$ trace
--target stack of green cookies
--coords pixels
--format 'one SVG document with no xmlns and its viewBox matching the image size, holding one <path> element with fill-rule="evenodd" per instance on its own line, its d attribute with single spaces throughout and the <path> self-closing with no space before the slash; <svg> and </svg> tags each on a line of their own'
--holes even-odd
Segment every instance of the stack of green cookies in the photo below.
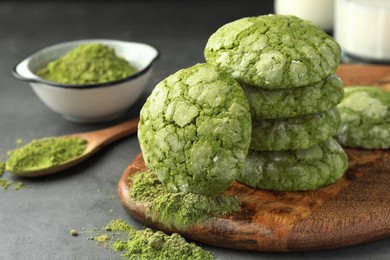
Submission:
<svg viewBox="0 0 390 260">
<path fill-rule="evenodd" d="M 340 46 L 318 26 L 293 16 L 269 15 L 240 19 L 222 26 L 210 38 L 205 49 L 205 56 L 207 63 L 215 65 L 227 72 L 242 85 L 250 106 L 252 119 L 252 137 L 246 165 L 246 171 L 239 177 L 239 181 L 253 187 L 281 191 L 313 190 L 335 182 L 343 175 L 347 168 L 347 156 L 339 144 L 332 138 L 338 131 L 340 124 L 340 116 L 336 106 L 341 102 L 344 93 L 342 81 L 334 74 L 340 62 Z"/>
</svg>

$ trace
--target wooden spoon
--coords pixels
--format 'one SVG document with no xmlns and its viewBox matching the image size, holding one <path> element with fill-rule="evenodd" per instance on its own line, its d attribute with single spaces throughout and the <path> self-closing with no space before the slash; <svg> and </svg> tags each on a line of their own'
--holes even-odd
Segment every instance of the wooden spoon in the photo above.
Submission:
<svg viewBox="0 0 390 260">
<path fill-rule="evenodd" d="M 75 134 L 65 135 L 58 138 L 69 137 L 79 137 L 87 140 L 87 145 L 85 151 L 81 155 L 63 163 L 62 164 L 47 168 L 43 168 L 35 170 L 19 171 L 10 171 L 15 175 L 23 177 L 34 177 L 52 174 L 69 168 L 83 161 L 98 151 L 104 146 L 124 137 L 132 134 L 136 133 L 138 125 L 139 119 L 138 117 L 131 120 L 115 126 L 100 130 L 89 132 Z"/>
</svg>

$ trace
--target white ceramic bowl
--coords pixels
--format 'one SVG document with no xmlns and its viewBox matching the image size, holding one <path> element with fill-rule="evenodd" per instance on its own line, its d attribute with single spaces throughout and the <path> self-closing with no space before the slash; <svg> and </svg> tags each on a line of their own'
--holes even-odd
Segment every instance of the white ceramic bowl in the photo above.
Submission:
<svg viewBox="0 0 390 260">
<path fill-rule="evenodd" d="M 159 56 L 159 52 L 155 47 L 141 43 L 101 39 L 92 39 L 67 42 L 58 44 L 39 50 L 19 63 L 14 68 L 13 73 L 15 77 L 21 80 L 29 82 L 34 91 L 41 100 L 50 108 L 54 111 L 62 115 L 69 120 L 82 123 L 105 121 L 120 115 L 125 110 L 131 106 L 140 96 L 147 81 L 150 76 L 154 62 Z M 131 63 L 138 70 L 135 74 L 123 79 L 111 82 L 96 84 L 72 85 L 53 82 L 45 80 L 37 76 L 35 72 L 42 68 L 51 61 L 59 58 L 78 46 L 87 43 L 101 43 L 114 49 L 117 55 L 122 57 Z"/>
</svg>

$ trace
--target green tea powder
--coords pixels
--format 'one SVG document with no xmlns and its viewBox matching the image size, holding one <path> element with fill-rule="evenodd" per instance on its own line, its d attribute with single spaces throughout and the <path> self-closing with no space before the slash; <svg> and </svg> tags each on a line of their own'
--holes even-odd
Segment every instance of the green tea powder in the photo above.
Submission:
<svg viewBox="0 0 390 260">
<path fill-rule="evenodd" d="M 148 260 L 152 259 L 167 260 L 209 260 L 214 259 L 212 253 L 201 248 L 194 243 L 188 242 L 182 237 L 176 233 L 168 235 L 160 231 L 154 231 L 149 228 L 138 230 L 128 224 L 120 219 L 114 219 L 104 229 L 107 233 L 96 236 L 88 239 L 93 240 L 106 247 L 110 246 L 114 252 L 120 252 L 122 257 L 129 260 Z"/>
<path fill-rule="evenodd" d="M 5 170 L 5 169 L 6 164 L 5 163 L 0 161 L 0 178 L 2 176 Z"/>
<path fill-rule="evenodd" d="M 43 169 L 57 166 L 81 155 L 85 151 L 87 143 L 86 139 L 75 137 L 61 137 L 57 138 L 51 137 L 53 138 L 47 138 L 37 139 L 22 147 L 9 152 L 9 158 L 6 164 L 6 170 L 15 173 L 21 173 Z"/>
<path fill-rule="evenodd" d="M 109 82 L 125 78 L 136 72 L 136 68 L 129 64 L 129 62 L 120 57 L 116 56 L 114 49 L 108 47 L 102 44 L 91 43 L 82 45 L 72 50 L 62 57 L 47 64 L 47 66 L 37 71 L 36 74 L 41 77 L 47 80 L 61 83 L 72 84 L 92 84 Z"/>
<path fill-rule="evenodd" d="M 130 197 L 136 200 L 150 202 L 147 211 L 148 216 L 155 220 L 161 221 L 164 225 L 176 228 L 180 230 L 192 225 L 202 222 L 217 215 L 225 215 L 240 210 L 240 202 L 237 197 L 231 197 L 222 195 L 212 196 L 208 196 L 199 194 L 179 192 L 175 193 L 168 191 L 166 187 L 160 182 L 155 174 L 151 172 L 146 172 L 142 173 L 136 173 L 132 178 L 132 185 L 130 191 Z"/>
<path fill-rule="evenodd" d="M 2 178 L 1 178 L 5 170 L 5 165 L 6 165 L 5 163 L 0 161 L 0 187 L 5 190 L 9 188 L 13 183 L 14 182 L 6 180 Z"/>
<path fill-rule="evenodd" d="M 7 190 L 13 183 L 12 181 L 9 181 L 2 178 L 0 178 L 0 186 L 3 190 Z"/>
</svg>

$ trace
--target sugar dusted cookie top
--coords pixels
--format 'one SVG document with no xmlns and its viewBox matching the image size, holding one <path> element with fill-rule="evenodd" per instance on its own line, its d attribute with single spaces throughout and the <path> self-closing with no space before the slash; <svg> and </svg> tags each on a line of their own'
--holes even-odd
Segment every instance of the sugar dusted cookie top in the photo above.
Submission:
<svg viewBox="0 0 390 260">
<path fill-rule="evenodd" d="M 370 149 L 381 148 L 385 149 L 390 148 L 390 93 L 378 88 L 366 86 L 357 86 L 355 87 L 349 87 L 345 88 L 345 96 L 343 100 L 338 106 L 341 116 L 341 126 L 337 138 L 340 144 L 351 147 L 357 147 Z"/>
<path fill-rule="evenodd" d="M 303 20 L 294 16 L 278 15 L 266 15 L 264 16 L 242 18 L 227 24 L 218 29 L 209 39 L 206 45 L 204 53 L 207 62 L 218 66 L 230 74 L 241 83 L 268 89 L 298 87 L 315 83 L 334 73 L 340 62 L 341 51 L 339 45 L 319 27 L 308 21 Z"/>
<path fill-rule="evenodd" d="M 248 102 L 239 84 L 226 73 L 221 73 L 215 66 L 207 64 L 198 64 L 192 67 L 180 70 L 169 76 L 157 85 L 142 108 L 140 116 L 139 133 L 139 140 L 146 164 L 150 169 L 156 173 L 159 179 L 171 191 L 193 192 L 208 195 L 215 195 L 224 191 L 244 169 L 244 165 L 251 138 L 251 117 Z"/>
</svg>

